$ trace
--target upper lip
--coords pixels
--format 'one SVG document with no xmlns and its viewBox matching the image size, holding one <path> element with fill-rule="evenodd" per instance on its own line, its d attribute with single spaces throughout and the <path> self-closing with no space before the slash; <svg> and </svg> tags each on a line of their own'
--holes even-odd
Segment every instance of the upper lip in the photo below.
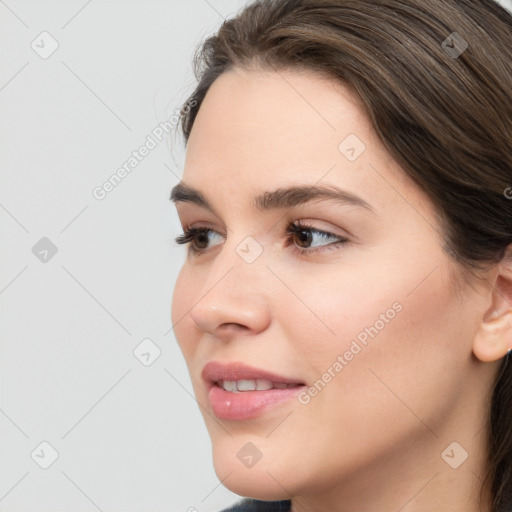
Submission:
<svg viewBox="0 0 512 512">
<path fill-rule="evenodd" d="M 275 383 L 282 383 L 303 385 L 305 383 L 298 379 L 282 376 L 265 370 L 250 366 L 240 362 L 223 363 L 219 361 L 211 361 L 205 365 L 201 373 L 202 378 L 211 386 L 220 381 L 227 381 L 248 380 L 265 379 Z"/>
</svg>

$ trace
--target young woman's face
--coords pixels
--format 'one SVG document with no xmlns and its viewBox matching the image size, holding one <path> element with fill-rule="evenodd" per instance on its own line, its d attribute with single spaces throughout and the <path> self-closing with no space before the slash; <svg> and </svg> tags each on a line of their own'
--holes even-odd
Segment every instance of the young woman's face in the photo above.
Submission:
<svg viewBox="0 0 512 512">
<path fill-rule="evenodd" d="M 199 191 L 211 209 L 189 198 L 176 202 L 182 227 L 210 229 L 189 243 L 198 251 L 189 253 L 177 279 L 171 308 L 174 331 L 190 371 L 194 391 L 212 441 L 214 467 L 224 485 L 238 494 L 267 500 L 323 491 L 357 475 L 374 476 L 377 490 L 383 472 L 403 471 L 414 457 L 418 476 L 424 484 L 433 474 L 454 472 L 441 455 L 452 441 L 468 447 L 482 426 L 484 411 L 476 402 L 482 388 L 471 344 L 485 300 L 476 288 L 467 287 L 459 296 L 452 282 L 458 270 L 444 251 L 432 205 L 385 150 L 351 92 L 316 75 L 289 71 L 279 73 L 235 70 L 224 74 L 213 83 L 198 113 L 187 147 L 183 183 Z M 283 380 L 303 385 L 283 390 L 226 392 L 207 379 L 222 380 L 223 373 L 202 377 L 203 367 L 209 362 L 250 365 L 257 373 L 225 373 L 225 380 L 253 380 L 273 374 L 278 388 Z M 345 191 L 349 199 L 321 197 L 311 200 L 317 188 Z M 302 224 L 297 233 L 285 233 L 289 224 Z M 302 194 L 284 192 L 290 187 L 304 187 Z M 255 204 L 255 198 L 265 193 L 267 197 Z"/>
</svg>

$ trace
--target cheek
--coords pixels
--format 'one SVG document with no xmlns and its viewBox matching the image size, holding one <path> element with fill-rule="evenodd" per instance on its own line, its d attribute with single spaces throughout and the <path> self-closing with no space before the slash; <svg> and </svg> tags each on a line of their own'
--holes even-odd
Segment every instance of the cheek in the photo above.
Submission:
<svg viewBox="0 0 512 512">
<path fill-rule="evenodd" d="M 335 283 L 321 279 L 305 279 L 293 290 L 304 299 L 311 311 L 298 301 L 280 299 L 275 311 L 276 318 L 288 318 L 286 337 L 295 341 L 295 350 L 301 354 L 302 365 L 309 384 L 318 390 L 308 403 L 296 406 L 295 426 L 275 433 L 294 450 L 300 445 L 302 432 L 317 432 L 321 424 L 322 435 L 311 437 L 301 451 L 306 462 L 299 469 L 331 467 L 332 474 L 336 474 L 341 463 L 348 470 L 358 465 L 370 464 L 377 454 L 384 459 L 392 454 L 398 443 L 418 441 L 429 435 L 428 427 L 437 432 L 456 404 L 463 384 L 464 372 L 454 373 L 452 368 L 461 364 L 466 336 L 458 331 L 462 313 L 449 283 L 447 273 L 440 267 L 418 287 L 414 289 L 431 268 L 418 271 L 421 279 L 395 274 L 394 279 L 381 280 L 370 289 L 357 286 L 354 279 L 341 278 Z M 275 440 L 275 460 L 282 458 L 282 446 Z M 346 356 L 341 370 L 335 366 L 339 356 Z M 289 321 L 292 316 L 301 320 L 293 324 Z M 365 333 L 365 344 L 357 337 Z M 337 333 L 331 333 L 324 322 Z"/>
<path fill-rule="evenodd" d="M 450 280 L 448 263 L 440 252 L 424 246 L 397 253 L 396 248 L 381 248 L 379 261 L 375 261 L 375 251 L 355 251 L 346 253 L 342 264 L 303 266 L 300 280 L 293 276 L 297 269 L 282 270 L 284 282 L 291 283 L 295 298 L 285 290 L 274 299 L 275 315 L 286 330 L 286 338 L 295 340 L 309 367 L 307 378 L 317 380 L 337 361 L 337 357 L 346 355 L 343 372 L 348 368 L 353 376 L 342 384 L 329 384 L 333 389 L 339 385 L 360 394 L 366 385 L 380 386 L 379 393 L 386 389 L 370 371 L 380 372 L 407 396 L 411 393 L 410 382 L 422 377 L 425 388 L 435 386 L 450 376 L 450 365 L 460 363 L 463 350 L 467 349 L 467 334 L 459 330 L 463 313 Z M 428 249 L 429 258 L 424 257 Z"/>
<path fill-rule="evenodd" d="M 191 336 L 191 331 L 192 327 L 190 315 L 189 313 L 194 304 L 194 300 L 197 300 L 197 294 L 194 284 L 185 264 L 181 269 L 176 280 L 172 298 L 171 311 L 171 319 L 175 336 L 179 346 L 188 362 L 188 359 L 194 350 L 197 344 Z"/>
<path fill-rule="evenodd" d="M 434 358 L 441 355 L 435 352 L 432 342 L 449 351 L 444 358 L 457 357 L 456 345 L 451 341 L 453 337 L 462 334 L 454 327 L 461 321 L 457 316 L 462 314 L 450 278 L 448 264 L 442 254 L 428 246 L 398 253 L 394 247 L 380 247 L 378 262 L 375 258 L 376 251 L 350 251 L 345 254 L 343 264 L 303 267 L 300 280 L 293 277 L 294 270 L 287 270 L 283 281 L 293 284 L 294 297 L 281 293 L 279 302 L 274 302 L 277 317 L 286 319 L 287 328 L 294 328 L 293 338 L 303 340 L 303 349 L 316 368 L 319 362 L 324 366 L 327 360 L 350 349 L 354 339 L 363 347 L 359 355 L 370 351 L 378 355 L 384 349 L 395 357 L 415 360 L 419 357 L 415 352 L 422 351 Z M 426 258 L 426 251 L 431 255 Z"/>
<path fill-rule="evenodd" d="M 447 269 L 441 265 L 418 286 L 419 282 L 435 267 L 435 263 L 423 269 L 416 269 L 415 276 L 395 274 L 393 279 L 374 280 L 371 288 L 363 287 L 354 280 L 342 277 L 335 283 L 317 279 L 308 296 L 308 305 L 322 321 L 302 307 L 303 312 L 310 321 L 301 323 L 294 334 L 301 342 L 305 361 L 309 361 L 309 383 L 317 383 L 320 390 L 311 400 L 309 407 L 327 419 L 335 415 L 340 416 L 335 425 L 353 429 L 371 438 L 375 433 L 376 418 L 399 436 L 401 429 L 425 428 L 412 414 L 404 426 L 396 419 L 408 411 L 405 404 L 420 415 L 427 423 L 438 424 L 456 402 L 464 380 L 464 370 L 454 373 L 453 368 L 462 366 L 469 358 L 468 332 L 460 330 L 465 315 L 450 283 Z M 295 306 L 296 316 L 301 307 Z"/>
<path fill-rule="evenodd" d="M 324 270 L 319 267 L 302 270 L 300 280 L 284 276 L 283 281 L 293 284 L 294 297 L 285 291 L 281 293 L 279 300 L 273 300 L 275 316 L 287 331 L 287 338 L 301 341 L 301 351 L 317 372 L 323 372 L 340 355 L 351 348 L 353 341 L 357 341 L 362 348 L 369 346 L 372 334 L 378 338 L 404 313 L 403 296 L 399 291 L 399 284 L 396 280 L 392 283 L 381 280 L 367 272 L 362 272 L 354 266 L 346 266 L 342 268 L 327 265 Z M 354 346 L 353 351 L 359 350 Z"/>
</svg>

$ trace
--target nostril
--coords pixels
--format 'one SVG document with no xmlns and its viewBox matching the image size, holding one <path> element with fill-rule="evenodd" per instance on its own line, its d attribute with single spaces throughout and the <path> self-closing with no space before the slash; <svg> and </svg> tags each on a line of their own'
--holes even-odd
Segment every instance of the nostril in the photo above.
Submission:
<svg viewBox="0 0 512 512">
<path fill-rule="evenodd" d="M 241 324 L 235 323 L 222 323 L 218 328 L 218 330 L 225 332 L 231 332 L 229 331 L 238 332 L 247 331 L 248 329 L 249 328 Z"/>
</svg>

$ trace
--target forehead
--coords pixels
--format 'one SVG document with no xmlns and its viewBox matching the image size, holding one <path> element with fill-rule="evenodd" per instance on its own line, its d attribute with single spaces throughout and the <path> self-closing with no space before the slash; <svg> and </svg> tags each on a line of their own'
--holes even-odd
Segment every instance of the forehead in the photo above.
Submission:
<svg viewBox="0 0 512 512">
<path fill-rule="evenodd" d="M 216 79 L 208 91 L 198 113 L 188 143 L 187 152 L 204 149 L 213 150 L 222 155 L 225 150 L 248 153 L 261 158 L 268 155 L 279 160 L 281 155 L 288 159 L 299 158 L 310 148 L 324 152 L 336 152 L 341 135 L 352 132 L 360 138 L 367 140 L 374 136 L 370 124 L 351 91 L 333 81 L 315 74 L 289 70 L 274 72 L 236 69 L 225 73 Z"/>
<path fill-rule="evenodd" d="M 224 181 L 271 181 L 292 178 L 306 182 L 312 178 L 326 173 L 336 162 L 339 156 L 338 146 L 344 134 L 348 136 L 349 130 L 360 132 L 361 138 L 368 139 L 369 135 L 363 128 L 357 106 L 350 102 L 336 90 L 336 84 L 320 77 L 292 71 L 274 72 L 249 71 L 238 69 L 222 74 L 211 86 L 198 112 L 187 146 L 184 175 L 185 182 L 191 170 L 202 181 L 217 171 L 222 170 Z M 352 167 L 354 171 L 359 165 L 356 161 Z"/>
<path fill-rule="evenodd" d="M 239 193 L 244 188 L 252 191 L 251 197 L 258 191 L 287 187 L 290 183 L 321 184 L 322 180 L 372 199 L 372 205 L 381 209 L 404 193 L 419 196 L 421 192 L 393 159 L 377 136 L 369 119 L 365 114 L 358 97 L 351 90 L 332 80 L 314 73 L 291 70 L 275 72 L 236 69 L 225 73 L 215 80 L 205 97 L 197 115 L 187 146 L 183 180 L 216 190 L 225 197 Z M 346 150 L 353 146 L 357 152 L 354 159 Z M 421 202 L 421 196 L 411 199 Z"/>
</svg>

